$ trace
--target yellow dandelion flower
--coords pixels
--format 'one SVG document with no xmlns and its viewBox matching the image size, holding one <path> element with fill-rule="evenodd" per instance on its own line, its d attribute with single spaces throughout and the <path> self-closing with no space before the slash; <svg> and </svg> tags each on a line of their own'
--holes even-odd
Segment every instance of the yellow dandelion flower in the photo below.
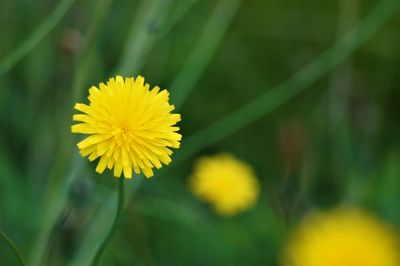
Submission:
<svg viewBox="0 0 400 266">
<path fill-rule="evenodd" d="M 339 209 L 326 213 L 315 213 L 306 218 L 302 224 L 295 231 L 284 253 L 284 265 L 291 266 L 400 266 L 399 249 L 396 235 L 389 226 L 380 221 L 375 217 L 353 209 Z"/>
<path fill-rule="evenodd" d="M 74 114 L 73 120 L 81 123 L 73 125 L 70 130 L 74 133 L 88 134 L 89 136 L 77 144 L 82 156 L 88 156 L 90 161 L 100 158 L 95 172 L 103 173 L 106 168 L 113 169 L 115 177 L 120 177 L 123 171 L 125 178 L 132 178 L 132 170 L 137 174 L 143 172 L 147 178 L 153 176 L 153 167 L 160 168 L 164 164 L 168 165 L 171 161 L 172 152 L 169 148 L 179 148 L 181 136 L 178 132 L 179 127 L 173 126 L 182 119 L 179 114 L 171 114 L 175 107 L 169 103 L 169 93 L 165 90 L 160 91 L 159 87 L 150 88 L 149 84 L 145 83 L 143 77 L 139 76 L 135 79 L 118 77 L 112 78 L 106 84 L 100 83 L 98 87 L 93 86 L 89 90 L 89 105 L 77 103 L 74 108 L 84 114 Z"/>
<path fill-rule="evenodd" d="M 196 164 L 194 172 L 189 180 L 189 184 L 192 191 L 198 198 L 212 205 L 218 214 L 230 216 L 236 214 L 249 208 L 255 204 L 259 194 L 259 183 L 253 172 L 252 167 L 229 154 L 221 154 L 216 156 L 200 158 Z"/>
</svg>

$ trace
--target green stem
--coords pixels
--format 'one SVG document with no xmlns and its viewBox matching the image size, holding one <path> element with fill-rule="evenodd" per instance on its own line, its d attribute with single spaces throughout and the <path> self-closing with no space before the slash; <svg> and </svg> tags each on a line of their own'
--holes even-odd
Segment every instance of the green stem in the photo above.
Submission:
<svg viewBox="0 0 400 266">
<path fill-rule="evenodd" d="M 16 256 L 21 266 L 26 266 L 25 260 L 24 259 L 21 253 L 17 247 L 14 243 L 4 232 L 0 230 L 0 238 L 4 240 L 4 241 L 12 250 Z"/>
<path fill-rule="evenodd" d="M 9 70 L 32 50 L 39 44 L 41 40 L 45 37 L 52 31 L 69 9 L 72 4 L 75 0 L 62 0 L 58 5 L 53 12 L 33 33 L 19 46 L 8 56 L 0 63 L 0 75 L 4 74 Z"/>
<path fill-rule="evenodd" d="M 221 0 L 216 5 L 212 14 L 205 25 L 202 33 L 197 41 L 195 46 L 186 60 L 182 69 L 173 81 L 171 87 L 171 93 L 172 101 L 176 107 L 179 109 L 195 86 L 196 82 L 200 79 L 206 68 L 215 54 L 235 15 L 240 6 L 241 0 Z"/>
<path fill-rule="evenodd" d="M 112 225 L 107 235 L 100 245 L 97 251 L 91 264 L 92 266 L 96 266 L 99 265 L 100 260 L 103 253 L 108 243 L 111 239 L 112 237 L 119 220 L 123 209 L 124 203 L 124 177 L 120 177 L 119 180 L 118 201 L 118 203 L 115 217 Z"/>
</svg>

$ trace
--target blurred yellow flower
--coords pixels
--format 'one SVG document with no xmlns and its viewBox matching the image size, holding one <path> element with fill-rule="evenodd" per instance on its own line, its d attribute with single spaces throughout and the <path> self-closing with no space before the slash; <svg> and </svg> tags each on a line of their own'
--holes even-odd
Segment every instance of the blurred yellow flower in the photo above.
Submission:
<svg viewBox="0 0 400 266">
<path fill-rule="evenodd" d="M 229 216 L 243 211 L 254 205 L 259 195 L 259 183 L 253 172 L 252 167 L 229 154 L 221 154 L 216 156 L 200 158 L 196 164 L 194 172 L 189 180 L 189 184 L 192 191 L 197 197 L 206 202 L 210 203 L 219 214 Z"/>
<path fill-rule="evenodd" d="M 98 88 L 94 86 L 89 89 L 89 105 L 78 103 L 74 108 L 84 114 L 74 114 L 73 120 L 81 123 L 73 125 L 70 130 L 74 133 L 80 133 L 90 135 L 77 145 L 82 156 L 88 156 L 90 161 L 100 158 L 95 172 L 102 173 L 106 167 L 114 170 L 114 176 L 119 177 L 123 173 L 126 178 L 132 178 L 132 169 L 137 174 L 143 172 L 147 178 L 153 176 L 153 167 L 160 168 L 164 164 L 169 164 L 171 160 L 170 156 L 172 152 L 169 147 L 176 148 L 180 146 L 181 135 L 177 132 L 180 128 L 173 126 L 182 119 L 179 114 L 171 114 L 175 107 L 169 104 L 169 93 L 165 90 L 160 91 L 159 86 L 149 90 L 150 85 L 144 82 L 144 78 L 139 76 L 135 79 L 118 77 L 112 78 L 106 84 L 100 83 Z"/>
<path fill-rule="evenodd" d="M 306 218 L 302 224 L 295 231 L 284 253 L 284 266 L 399 266 L 400 264 L 398 240 L 395 232 L 387 225 L 372 216 L 355 209 L 339 209 L 326 213 L 315 213 Z"/>
</svg>

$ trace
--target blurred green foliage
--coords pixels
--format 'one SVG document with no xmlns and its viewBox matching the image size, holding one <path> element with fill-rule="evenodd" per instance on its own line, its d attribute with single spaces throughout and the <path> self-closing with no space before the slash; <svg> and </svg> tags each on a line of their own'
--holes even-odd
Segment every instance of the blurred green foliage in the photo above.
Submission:
<svg viewBox="0 0 400 266">
<path fill-rule="evenodd" d="M 148 181 L 140 177 L 128 182 L 130 199 L 119 227 L 104 257 L 104 265 L 277 265 L 281 247 L 290 228 L 308 209 L 353 204 L 372 210 L 396 225 L 400 225 L 400 210 L 396 200 L 400 192 L 400 148 L 399 91 L 400 37 L 397 33 L 400 21 L 398 0 L 342 0 L 336 1 L 298 0 L 271 1 L 253 0 L 164 0 L 10 1 L 0 0 L 0 131 L 0 228 L 14 240 L 31 265 L 87 265 L 108 228 L 115 211 L 115 180 L 107 174 L 100 176 L 94 173 L 94 165 L 79 157 L 75 144 L 77 140 L 70 132 L 73 102 L 85 100 L 88 88 L 116 74 L 135 76 L 141 73 L 150 84 L 170 89 L 173 104 L 175 100 L 184 120 L 179 124 L 184 137 L 181 150 L 176 152 L 176 161 Z M 262 184 L 262 194 L 256 208 L 236 217 L 221 218 L 195 199 L 187 189 L 186 181 L 198 156 L 221 151 L 231 152 L 253 166 Z M 17 261 L 6 245 L 0 242 L 0 265 L 17 265 Z M 21 46 L 25 49 L 18 60 L 9 60 Z M 351 38 L 340 41 L 349 31 Z M 325 60 L 313 61 L 327 54 Z M 350 32 L 357 25 L 359 31 Z"/>
</svg>

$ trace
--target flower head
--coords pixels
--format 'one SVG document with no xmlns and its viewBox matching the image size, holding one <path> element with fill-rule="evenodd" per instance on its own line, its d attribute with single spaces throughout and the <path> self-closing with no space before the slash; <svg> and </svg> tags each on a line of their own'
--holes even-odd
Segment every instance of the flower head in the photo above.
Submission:
<svg viewBox="0 0 400 266">
<path fill-rule="evenodd" d="M 107 168 L 114 169 L 114 176 L 120 177 L 123 171 L 125 178 L 132 178 L 132 170 L 137 174 L 143 172 L 147 178 L 153 176 L 152 167 L 160 168 L 162 163 L 168 165 L 171 161 L 172 152 L 169 147 L 176 148 L 180 146 L 181 135 L 177 132 L 180 128 L 173 125 L 182 119 L 179 114 L 171 114 L 175 107 L 169 103 L 169 93 L 165 90 L 160 91 L 159 87 L 150 88 L 149 84 L 144 84 L 144 78 L 140 76 L 136 78 L 124 78 L 119 76 L 110 79 L 106 84 L 100 83 L 98 87 L 93 86 L 89 90 L 89 105 L 80 103 L 76 104 L 74 108 L 84 114 L 74 114 L 73 120 L 81 123 L 72 125 L 71 132 L 90 135 L 77 144 L 82 156 L 88 156 L 90 162 L 100 157 L 96 170 L 100 174 Z"/>
<path fill-rule="evenodd" d="M 289 242 L 284 254 L 285 265 L 290 266 L 379 266 L 396 266 L 400 265 L 399 249 L 395 233 L 391 231 L 390 227 L 380 221 L 376 218 L 358 210 L 348 209 L 339 209 L 326 213 L 317 213 L 309 216 L 304 221 L 295 231 L 292 238 Z"/>
<path fill-rule="evenodd" d="M 259 194 L 259 184 L 250 166 L 231 155 L 227 154 L 221 154 L 215 156 L 202 158 L 196 163 L 194 172 L 190 179 L 190 188 L 195 195 L 202 200 L 211 204 L 218 213 L 222 215 L 233 215 L 251 207 L 256 201 Z"/>
</svg>

